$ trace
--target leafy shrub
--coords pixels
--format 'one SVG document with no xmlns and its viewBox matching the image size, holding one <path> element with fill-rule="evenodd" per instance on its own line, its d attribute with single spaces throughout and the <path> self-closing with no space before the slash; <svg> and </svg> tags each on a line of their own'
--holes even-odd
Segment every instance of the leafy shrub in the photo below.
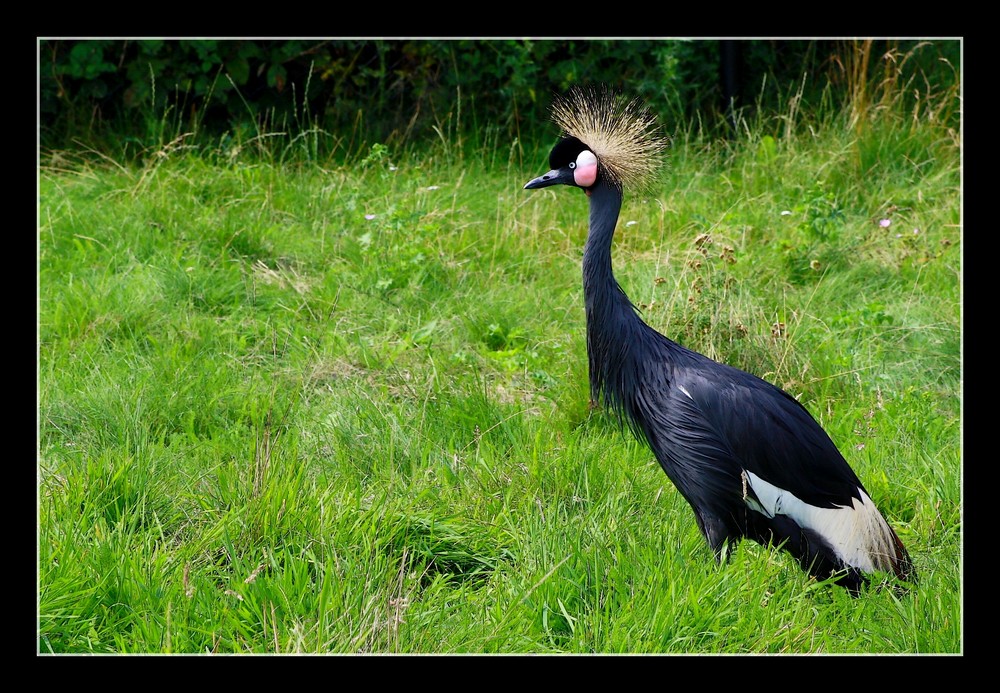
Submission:
<svg viewBox="0 0 1000 693">
<path fill-rule="evenodd" d="M 607 82 L 641 98 L 671 124 L 696 120 L 710 129 L 721 124 L 726 98 L 732 95 L 738 108 L 777 108 L 794 92 L 817 107 L 823 103 L 823 90 L 831 83 L 847 98 L 861 99 L 873 91 L 859 71 L 876 73 L 891 62 L 921 75 L 928 88 L 957 80 L 959 42 L 945 40 L 932 49 L 915 50 L 932 44 L 908 41 L 875 46 L 870 42 L 806 41 L 523 40 L 296 40 L 43 40 L 39 42 L 41 135 L 44 148 L 56 148 L 73 138 L 135 139 L 140 147 L 157 146 L 186 132 L 200 132 L 215 137 L 231 131 L 265 132 L 285 128 L 300 132 L 316 126 L 336 133 L 350 133 L 360 126 L 365 137 L 375 141 L 438 133 L 444 123 L 454 132 L 483 133 L 494 129 L 516 138 L 550 130 L 547 111 L 551 95 L 579 82 Z M 894 78 L 890 85 L 902 93 L 907 80 Z M 733 80 L 719 80 L 723 65 Z"/>
</svg>

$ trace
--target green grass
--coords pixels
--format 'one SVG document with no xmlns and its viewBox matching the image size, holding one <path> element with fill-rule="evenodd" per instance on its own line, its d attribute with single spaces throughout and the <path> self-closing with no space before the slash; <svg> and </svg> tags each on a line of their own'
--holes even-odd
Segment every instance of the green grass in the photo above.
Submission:
<svg viewBox="0 0 1000 693">
<path fill-rule="evenodd" d="M 528 154 L 506 143 L 470 156 L 441 141 L 396 154 L 376 145 L 364 159 L 341 165 L 269 150 L 166 146 L 145 164 L 120 164 L 75 151 L 44 158 L 39 184 L 38 648 L 43 653 L 957 653 L 962 652 L 960 206 L 957 136 L 929 119 L 880 113 L 860 123 L 850 113 L 816 122 L 752 122 L 734 142 L 722 143 L 675 131 L 667 169 L 654 199 L 626 199 L 614 252 L 618 279 L 651 324 L 687 346 L 760 375 L 797 396 L 828 430 L 909 548 L 922 579 L 910 594 L 872 588 L 857 599 L 805 576 L 785 553 L 744 542 L 725 565 L 716 565 L 688 507 L 645 449 L 606 415 L 589 409 L 579 261 L 586 232 L 586 198 L 566 189 L 524 192 L 521 186 L 548 166 L 544 147 Z"/>
</svg>

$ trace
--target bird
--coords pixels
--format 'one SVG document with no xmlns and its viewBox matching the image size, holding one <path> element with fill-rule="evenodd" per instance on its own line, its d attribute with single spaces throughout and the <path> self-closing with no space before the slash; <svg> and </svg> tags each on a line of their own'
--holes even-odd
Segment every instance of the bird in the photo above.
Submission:
<svg viewBox="0 0 1000 693">
<path fill-rule="evenodd" d="M 583 288 L 591 401 L 610 410 L 648 445 L 664 472 L 693 510 L 698 527 L 720 564 L 744 537 L 765 546 L 779 546 L 794 556 L 807 575 L 845 587 L 855 598 L 875 573 L 891 574 L 905 583 L 916 584 L 917 572 L 902 541 L 877 508 L 869 493 L 825 430 L 799 401 L 777 386 L 753 374 L 712 359 L 675 342 L 648 325 L 615 278 L 612 266 L 612 242 L 626 190 L 648 190 L 669 143 L 651 109 L 640 100 L 607 86 L 577 86 L 553 98 L 550 115 L 562 132 L 549 154 L 549 171 L 523 185 L 529 191 L 560 184 L 584 190 L 589 203 L 589 225 L 582 257 Z"/>
</svg>

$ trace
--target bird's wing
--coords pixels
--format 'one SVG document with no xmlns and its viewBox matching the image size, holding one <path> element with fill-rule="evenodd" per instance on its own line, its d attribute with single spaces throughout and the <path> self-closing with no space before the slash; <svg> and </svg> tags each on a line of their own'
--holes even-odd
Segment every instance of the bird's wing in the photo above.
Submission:
<svg viewBox="0 0 1000 693">
<path fill-rule="evenodd" d="M 715 456 L 728 467 L 734 466 L 753 474 L 780 489 L 793 490 L 799 499 L 817 508 L 851 506 L 864 490 L 862 484 L 825 431 L 801 404 L 782 390 L 751 374 L 695 354 L 696 358 L 679 360 L 671 375 L 670 387 L 672 412 L 664 416 L 675 421 L 673 428 L 690 427 L 702 441 L 687 442 L 686 449 L 699 452 L 702 457 Z M 676 431 L 672 435 L 676 444 L 689 434 Z"/>
<path fill-rule="evenodd" d="M 818 561 L 832 569 L 847 565 L 864 571 L 891 570 L 904 579 L 912 570 L 901 542 L 878 511 L 851 468 L 822 428 L 796 400 L 772 385 L 743 371 L 719 364 L 707 367 L 699 360 L 674 359 L 671 368 L 661 370 L 659 384 L 642 390 L 638 401 L 645 410 L 645 432 L 661 465 L 694 508 L 702 530 L 716 551 L 724 538 L 745 533 L 765 541 L 765 525 L 779 538 L 791 541 L 790 548 L 805 564 Z M 763 520 L 754 520 L 745 509 L 755 510 Z M 661 380 L 665 375 L 670 378 L 668 386 Z"/>
</svg>

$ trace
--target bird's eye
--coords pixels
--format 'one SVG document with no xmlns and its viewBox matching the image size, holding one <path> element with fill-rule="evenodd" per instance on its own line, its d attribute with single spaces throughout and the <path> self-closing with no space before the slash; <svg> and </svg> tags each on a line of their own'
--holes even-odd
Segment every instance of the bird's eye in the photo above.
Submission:
<svg viewBox="0 0 1000 693">
<path fill-rule="evenodd" d="M 576 163 L 574 162 L 570 162 L 569 164 L 569 168 L 571 169 L 575 169 L 576 167 Z"/>
</svg>

